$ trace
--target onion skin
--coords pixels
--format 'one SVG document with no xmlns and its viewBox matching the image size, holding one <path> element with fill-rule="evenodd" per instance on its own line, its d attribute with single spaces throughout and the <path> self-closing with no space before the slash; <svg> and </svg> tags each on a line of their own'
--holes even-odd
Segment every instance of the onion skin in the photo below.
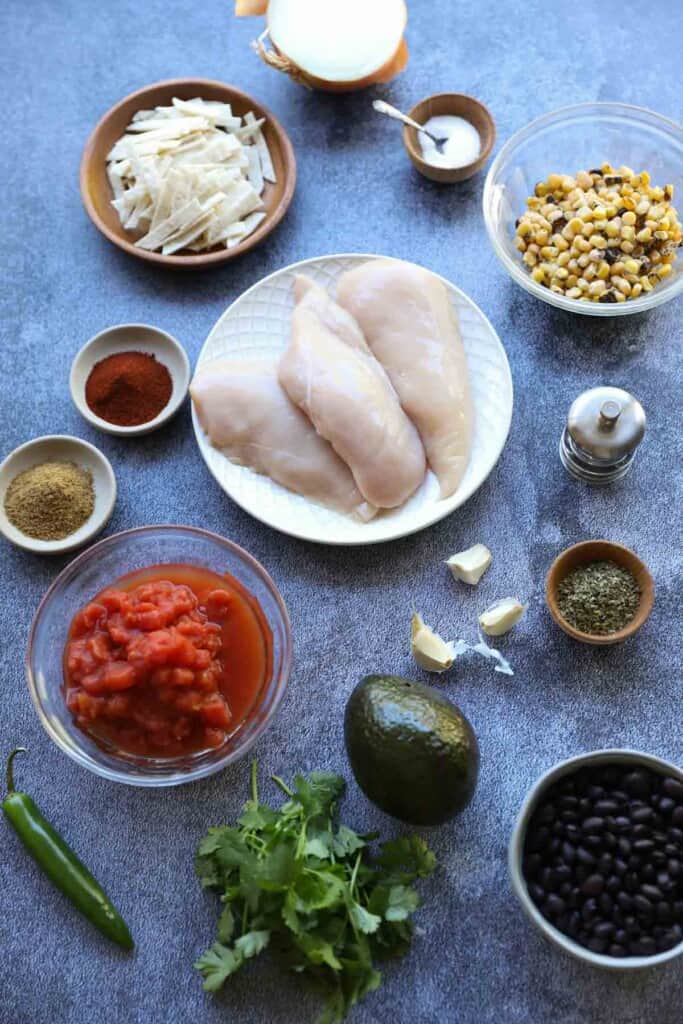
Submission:
<svg viewBox="0 0 683 1024">
<path fill-rule="evenodd" d="M 265 15 L 267 12 L 268 0 L 235 0 L 235 12 L 236 16 L 248 16 Z"/>
</svg>

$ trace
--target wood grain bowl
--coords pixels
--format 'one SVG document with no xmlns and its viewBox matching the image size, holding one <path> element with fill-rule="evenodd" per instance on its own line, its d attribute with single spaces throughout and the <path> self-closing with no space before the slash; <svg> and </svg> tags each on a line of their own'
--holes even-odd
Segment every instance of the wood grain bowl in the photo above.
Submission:
<svg viewBox="0 0 683 1024">
<path fill-rule="evenodd" d="M 409 111 L 409 116 L 423 126 L 431 117 L 445 115 L 458 116 L 470 122 L 478 132 L 481 142 L 480 154 L 476 160 L 465 166 L 454 168 L 435 166 L 427 162 L 423 157 L 416 129 L 406 126 L 403 130 L 403 139 L 405 147 L 414 166 L 425 177 L 441 184 L 454 183 L 468 179 L 478 172 L 490 157 L 496 138 L 496 130 L 494 118 L 486 106 L 478 100 L 466 94 L 452 93 L 433 94 L 422 100 Z"/>
<path fill-rule="evenodd" d="M 101 118 L 86 143 L 80 165 L 80 189 L 85 208 L 92 222 L 107 239 L 122 250 L 138 258 L 158 265 L 179 269 L 199 269 L 224 263 L 248 251 L 260 243 L 282 220 L 291 202 L 296 184 L 296 160 L 291 142 L 283 127 L 270 111 L 255 99 L 228 84 L 206 79 L 173 79 L 149 85 L 125 97 Z M 132 232 L 124 229 L 111 202 L 113 195 L 106 173 L 106 157 L 112 146 L 122 136 L 136 111 L 170 104 L 174 96 L 185 100 L 197 97 L 229 103 L 236 115 L 241 116 L 252 110 L 257 118 L 266 118 L 263 132 L 270 151 L 277 179 L 277 184 L 267 183 L 263 194 L 267 217 L 255 230 L 232 249 L 220 248 L 197 254 L 191 252 L 166 255 L 141 249 L 133 243 L 145 232 Z"/>
<path fill-rule="evenodd" d="M 551 615 L 563 631 L 576 640 L 593 645 L 612 645 L 623 641 L 634 635 L 647 619 L 654 604 L 654 581 L 646 565 L 633 551 L 622 545 L 604 540 L 593 540 L 576 544 L 563 551 L 553 563 L 548 573 L 546 584 L 546 602 Z M 558 601 L 558 588 L 563 579 L 577 567 L 595 561 L 612 561 L 630 571 L 637 581 L 641 591 L 640 604 L 632 620 L 622 629 L 613 633 L 602 635 L 586 633 L 575 628 L 560 613 Z"/>
</svg>

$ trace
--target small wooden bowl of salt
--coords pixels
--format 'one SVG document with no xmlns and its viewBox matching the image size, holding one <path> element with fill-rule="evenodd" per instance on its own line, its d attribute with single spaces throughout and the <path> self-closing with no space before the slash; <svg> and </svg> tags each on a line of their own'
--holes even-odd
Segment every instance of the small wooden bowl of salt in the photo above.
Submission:
<svg viewBox="0 0 683 1024">
<path fill-rule="evenodd" d="M 468 179 L 479 171 L 490 157 L 496 138 L 495 122 L 488 108 L 478 100 L 466 94 L 452 93 L 440 93 L 426 98 L 411 109 L 409 116 L 437 137 L 447 139 L 440 152 L 435 143 L 415 129 L 406 126 L 403 131 L 403 141 L 412 163 L 424 177 L 440 183 L 454 183 Z"/>
</svg>

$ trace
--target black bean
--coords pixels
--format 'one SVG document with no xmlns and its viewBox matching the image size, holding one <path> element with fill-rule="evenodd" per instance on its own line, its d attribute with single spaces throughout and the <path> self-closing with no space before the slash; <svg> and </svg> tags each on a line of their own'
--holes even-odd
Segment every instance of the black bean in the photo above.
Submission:
<svg viewBox="0 0 683 1024">
<path fill-rule="evenodd" d="M 613 943 L 608 947 L 607 951 L 610 956 L 617 957 L 625 957 L 628 955 L 628 951 L 626 947 L 621 944 Z"/>
<path fill-rule="evenodd" d="M 628 934 L 623 928 L 616 931 L 614 937 L 616 942 L 622 945 L 626 944 L 628 940 Z"/>
<path fill-rule="evenodd" d="M 636 910 L 642 915 L 648 915 L 653 913 L 653 907 L 651 901 L 646 896 L 641 893 L 636 893 L 633 898 L 633 904 Z"/>
<path fill-rule="evenodd" d="M 615 801 L 608 799 L 601 799 L 596 802 L 594 808 L 596 814 L 601 815 L 613 815 L 617 813 L 619 809 L 619 804 Z"/>
<path fill-rule="evenodd" d="M 632 826 L 631 835 L 634 840 L 644 838 L 651 838 L 651 830 L 646 824 L 636 824 Z"/>
<path fill-rule="evenodd" d="M 612 899 L 607 892 L 602 892 L 598 898 L 598 905 L 601 912 L 608 918 L 613 912 L 613 903 Z"/>
<path fill-rule="evenodd" d="M 619 891 L 621 884 L 620 878 L 616 875 L 610 875 L 608 878 L 605 886 L 608 892 L 613 893 L 613 894 Z"/>
<path fill-rule="evenodd" d="M 529 852 L 536 852 L 546 847 L 551 837 L 550 831 L 546 827 L 542 826 L 530 831 L 527 838 L 526 847 Z"/>
<path fill-rule="evenodd" d="M 650 795 L 650 779 L 644 771 L 633 771 L 628 774 L 624 780 L 624 788 L 630 797 L 638 797 L 644 800 Z"/>
<path fill-rule="evenodd" d="M 618 831 L 623 832 L 629 831 L 631 827 L 631 823 L 628 817 L 622 816 L 617 816 L 615 819 L 615 827 Z"/>
<path fill-rule="evenodd" d="M 639 884 L 639 880 L 637 875 L 633 872 L 629 872 L 625 877 L 624 881 L 624 885 L 625 889 L 629 892 L 634 892 L 638 890 Z"/>
<path fill-rule="evenodd" d="M 565 883 L 571 879 L 572 875 L 570 868 L 565 863 L 560 863 L 555 869 L 555 874 L 558 881 L 561 884 Z"/>
<path fill-rule="evenodd" d="M 546 916 L 556 917 L 563 913 L 566 909 L 564 901 L 558 896 L 554 894 L 548 896 L 543 905 L 543 910 Z"/>
<path fill-rule="evenodd" d="M 565 834 L 569 841 L 575 841 L 579 838 L 580 834 L 580 828 L 573 822 L 566 825 L 565 830 Z"/>
<path fill-rule="evenodd" d="M 668 833 L 668 839 L 673 843 L 683 843 L 683 827 L 679 828 L 676 822 L 674 822 L 675 827 L 669 828 Z M 671 817 L 673 821 L 675 815 Z M 681 822 L 681 826 L 683 826 L 683 822 Z"/>
<path fill-rule="evenodd" d="M 614 932 L 614 926 L 610 922 L 602 921 L 594 925 L 593 930 L 593 934 L 600 938 L 607 939 L 611 938 Z"/>
<path fill-rule="evenodd" d="M 663 892 L 667 892 L 671 891 L 675 888 L 675 884 L 670 877 L 665 871 L 659 871 L 656 878 L 657 885 Z"/>
<path fill-rule="evenodd" d="M 617 844 L 618 849 L 622 857 L 628 857 L 631 852 L 631 845 L 630 841 L 626 838 L 622 836 L 618 839 Z"/>
<path fill-rule="evenodd" d="M 561 812 L 561 820 L 565 826 L 570 825 L 574 825 L 578 820 L 578 815 L 576 811 L 570 809 L 566 809 Z"/>
<path fill-rule="evenodd" d="M 559 807 L 565 809 L 573 809 L 577 806 L 578 800 L 576 796 L 572 794 L 569 794 L 562 796 L 558 802 Z"/>
<path fill-rule="evenodd" d="M 600 894 L 604 887 L 604 879 L 601 875 L 596 873 L 589 876 L 583 883 L 581 887 L 581 892 L 588 896 L 596 896 Z"/>
<path fill-rule="evenodd" d="M 602 817 L 596 816 L 592 816 L 585 819 L 582 824 L 582 828 L 585 833 L 596 833 L 601 832 L 604 828 L 604 821 Z"/>
<path fill-rule="evenodd" d="M 677 859 L 671 858 L 667 861 L 667 870 L 669 875 L 673 878 L 678 878 L 681 874 L 681 863 Z"/>
<path fill-rule="evenodd" d="M 635 917 L 631 916 L 626 918 L 624 923 L 626 930 L 630 936 L 635 936 L 639 935 L 641 931 L 641 927 Z"/>
<path fill-rule="evenodd" d="M 541 807 L 537 814 L 537 821 L 543 824 L 548 824 L 555 820 L 555 807 L 551 804 L 546 804 L 545 806 Z"/>
<path fill-rule="evenodd" d="M 535 903 L 539 904 L 545 897 L 545 893 L 542 887 L 532 882 L 528 887 L 531 896 Z"/>
<path fill-rule="evenodd" d="M 625 791 L 621 790 L 614 790 L 611 795 L 613 799 L 618 801 L 619 803 L 626 804 L 629 802 L 630 797 Z M 621 253 L 620 256 L 621 259 Z"/>
<path fill-rule="evenodd" d="M 599 851 L 602 849 L 605 837 L 598 834 L 591 834 L 583 837 L 583 843 L 593 851 Z"/>
<path fill-rule="evenodd" d="M 614 858 L 613 865 L 613 870 L 618 876 L 622 876 L 626 874 L 627 870 L 627 863 L 618 857 Z"/>
<path fill-rule="evenodd" d="M 612 855 L 608 852 L 604 852 L 600 857 L 598 861 L 598 866 L 600 871 L 604 874 L 609 874 L 612 864 Z"/>
<path fill-rule="evenodd" d="M 659 902 L 655 908 L 656 914 L 656 918 L 661 924 L 665 925 L 672 924 L 673 916 L 671 908 L 669 904 L 665 902 Z"/>
<path fill-rule="evenodd" d="M 683 828 L 683 806 L 678 806 L 672 813 L 671 819 L 673 824 L 678 827 Z"/>
<path fill-rule="evenodd" d="M 666 778 L 662 784 L 662 789 L 666 795 L 672 798 L 678 802 L 683 804 L 683 783 L 673 778 Z"/>
<path fill-rule="evenodd" d="M 572 891 L 572 885 L 570 881 L 566 881 L 561 884 L 558 891 L 560 895 L 565 899 L 571 895 Z"/>
<path fill-rule="evenodd" d="M 581 923 L 581 916 L 577 910 L 573 910 L 569 913 L 566 929 L 569 935 L 575 938 L 579 931 Z"/>
<path fill-rule="evenodd" d="M 556 837 L 560 837 L 564 835 L 564 827 L 562 822 L 558 820 L 553 823 L 551 827 L 552 834 Z"/>
<path fill-rule="evenodd" d="M 654 844 L 653 840 L 641 838 L 636 840 L 633 845 L 634 850 L 639 854 L 650 853 L 654 848 Z"/>
<path fill-rule="evenodd" d="M 576 854 L 574 848 L 568 843 L 564 841 L 561 848 L 561 855 L 566 863 L 571 865 L 574 862 Z"/>
<path fill-rule="evenodd" d="M 616 896 L 616 900 L 620 908 L 626 911 L 630 911 L 633 906 L 633 899 L 631 895 L 624 891 L 620 891 Z"/>
<path fill-rule="evenodd" d="M 558 837 L 554 837 L 549 844 L 550 851 L 554 854 L 558 854 L 561 848 L 562 840 Z"/>
<path fill-rule="evenodd" d="M 645 863 L 641 869 L 640 873 L 641 879 L 642 879 L 648 882 L 653 882 L 656 877 L 656 871 L 654 865 L 651 863 Z"/>
<path fill-rule="evenodd" d="M 587 794 L 590 799 L 595 800 L 599 800 L 603 796 L 605 791 L 603 787 L 595 784 L 592 784 L 587 787 Z"/>
<path fill-rule="evenodd" d="M 604 844 L 608 850 L 612 850 L 616 848 L 617 844 L 617 839 L 611 832 L 607 832 L 602 838 Z"/>
<path fill-rule="evenodd" d="M 597 906 L 597 901 L 593 898 L 589 898 L 584 904 L 581 910 L 582 919 L 589 925 L 597 916 L 598 911 Z"/>
<path fill-rule="evenodd" d="M 576 851 L 577 860 L 582 864 L 589 866 L 593 866 L 595 863 L 595 858 L 584 846 L 579 846 Z"/>
<path fill-rule="evenodd" d="M 642 936 L 641 938 L 631 943 L 630 946 L 631 951 L 634 955 L 647 956 L 653 955 L 656 951 L 656 943 L 650 936 Z"/>
<path fill-rule="evenodd" d="M 654 813 L 651 807 L 643 806 L 645 807 L 639 807 L 633 811 L 631 817 L 633 822 L 639 825 L 649 823 L 654 817 Z"/>
<path fill-rule="evenodd" d="M 656 885 L 648 884 L 641 886 L 641 893 L 651 901 L 658 901 L 663 899 L 663 893 Z"/>
<path fill-rule="evenodd" d="M 553 869 L 545 867 L 542 871 L 540 877 L 540 881 L 546 891 L 550 891 L 556 888 L 558 883 L 555 873 Z"/>
<path fill-rule="evenodd" d="M 671 815 L 676 806 L 673 800 L 670 797 L 664 796 L 659 799 L 658 805 L 659 811 L 666 816 Z"/>
<path fill-rule="evenodd" d="M 669 857 L 675 857 L 679 855 L 679 850 L 676 844 L 672 843 L 666 843 L 663 848 L 663 853 Z"/>
</svg>

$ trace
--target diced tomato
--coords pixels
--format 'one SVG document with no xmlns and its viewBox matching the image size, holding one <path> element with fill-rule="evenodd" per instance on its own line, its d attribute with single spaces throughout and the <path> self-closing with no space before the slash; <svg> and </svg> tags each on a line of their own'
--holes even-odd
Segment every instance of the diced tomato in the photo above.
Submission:
<svg viewBox="0 0 683 1024">
<path fill-rule="evenodd" d="M 222 688 L 225 681 L 223 624 L 234 602 L 229 591 L 207 587 L 205 606 L 189 586 L 163 579 L 146 582 L 127 591 L 110 588 L 75 615 L 64 657 L 67 706 L 81 727 L 114 742 L 132 753 L 171 755 L 222 744 L 233 718 Z"/>
</svg>

